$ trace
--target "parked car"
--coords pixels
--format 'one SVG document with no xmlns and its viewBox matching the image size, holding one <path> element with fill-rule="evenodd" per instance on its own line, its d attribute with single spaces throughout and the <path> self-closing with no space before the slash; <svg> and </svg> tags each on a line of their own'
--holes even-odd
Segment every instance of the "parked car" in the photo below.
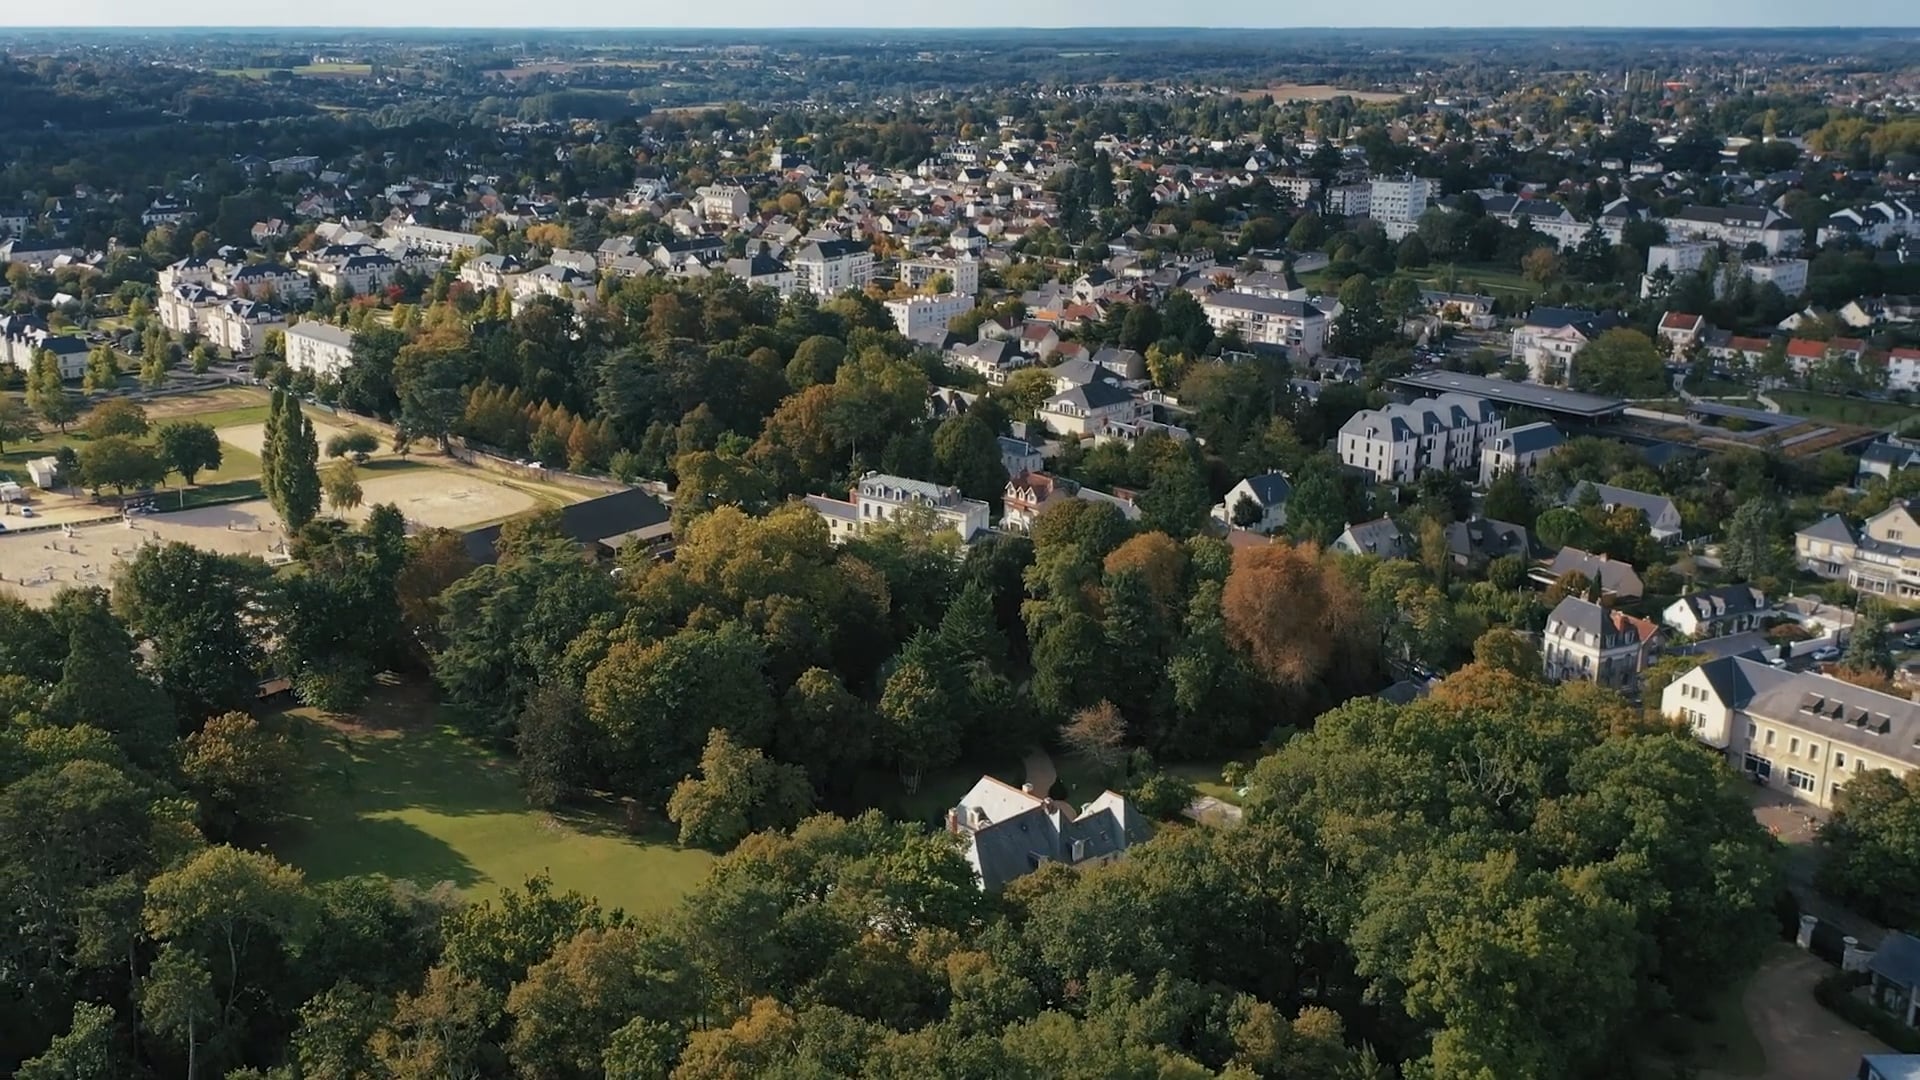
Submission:
<svg viewBox="0 0 1920 1080">
<path fill-rule="evenodd" d="M 1816 650 L 1811 655 L 1812 659 L 1818 662 L 1829 662 L 1839 659 L 1842 653 L 1839 648 L 1832 646 L 1827 646 Z"/>
<path fill-rule="evenodd" d="M 35 511 L 29 506 L 20 506 L 20 512 L 21 516 L 27 518 L 32 518 L 37 516 Z"/>
</svg>

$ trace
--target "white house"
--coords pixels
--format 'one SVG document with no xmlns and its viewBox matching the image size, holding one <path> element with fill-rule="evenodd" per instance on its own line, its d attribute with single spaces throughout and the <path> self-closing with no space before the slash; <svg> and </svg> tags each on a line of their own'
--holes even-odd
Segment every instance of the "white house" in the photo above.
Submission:
<svg viewBox="0 0 1920 1080">
<path fill-rule="evenodd" d="M 267 302 L 235 297 L 209 306 L 202 314 L 200 333 L 210 342 L 237 357 L 251 357 L 263 347 L 267 335 L 274 331 L 285 331 L 288 326 L 284 312 Z"/>
<path fill-rule="evenodd" d="M 1575 596 L 1566 596 L 1550 614 L 1543 637 L 1542 656 L 1545 676 L 1552 681 L 1582 680 L 1621 689 L 1632 686 L 1646 666 L 1657 629 L 1649 620 L 1637 618 Z"/>
<path fill-rule="evenodd" d="M 952 319 L 972 309 L 974 305 L 974 295 L 952 292 L 933 295 L 918 295 L 886 302 L 885 306 L 900 334 L 914 340 L 927 331 L 945 331 Z"/>
<path fill-rule="evenodd" d="M 1606 330 L 1619 324 L 1618 317 L 1610 313 L 1597 313 L 1578 309 L 1535 307 L 1511 336 L 1511 358 L 1527 365 L 1530 381 L 1555 385 L 1570 385 L 1573 380 L 1573 364 L 1577 353 Z"/>
<path fill-rule="evenodd" d="M 1703 664 L 1669 684 L 1661 696 L 1662 713 L 1686 723 L 1696 739 L 1720 751 L 1752 780 L 1802 802 L 1829 808 L 1845 782 L 1866 771 L 1882 769 L 1902 777 L 1920 761 L 1920 704 L 1817 673 L 1794 672 L 1742 657 L 1724 657 Z"/>
<path fill-rule="evenodd" d="M 750 287 L 766 287 L 772 289 L 784 297 L 794 293 L 797 282 L 797 275 L 793 268 L 773 256 L 761 252 L 748 257 L 726 260 L 723 265 L 727 273 L 743 281 Z"/>
<path fill-rule="evenodd" d="M 1151 406 L 1126 389 L 1108 381 L 1096 381 L 1065 390 L 1046 399 L 1037 412 L 1037 418 L 1052 434 L 1094 437 L 1104 434 L 1113 426 L 1129 424 L 1151 417 Z"/>
<path fill-rule="evenodd" d="M 1615 486 L 1583 481 L 1572 489 L 1567 498 L 1566 505 L 1575 506 L 1585 499 L 1588 491 L 1593 492 L 1604 510 L 1611 512 L 1623 506 L 1638 510 L 1644 515 L 1650 535 L 1660 543 L 1671 543 L 1680 539 L 1683 531 L 1683 522 L 1677 506 L 1666 496 L 1641 492 Z"/>
<path fill-rule="evenodd" d="M 1286 476 L 1276 470 L 1264 474 L 1243 479 L 1228 491 L 1224 499 L 1212 508 L 1211 518 L 1226 528 L 1241 528 L 1260 533 L 1270 533 L 1284 525 L 1286 520 L 1286 504 L 1291 495 L 1291 486 Z M 1243 502 L 1252 505 L 1258 512 L 1258 519 L 1249 525 L 1238 525 L 1234 519 Z"/>
<path fill-rule="evenodd" d="M 1232 330 L 1246 343 L 1286 347 L 1292 355 L 1309 358 L 1317 357 L 1324 352 L 1329 326 L 1327 314 L 1308 301 L 1230 291 L 1211 294 L 1202 300 L 1203 313 L 1218 334 Z"/>
<path fill-rule="evenodd" d="M 349 330 L 318 321 L 306 321 L 289 326 L 285 333 L 286 363 L 295 371 L 308 371 L 320 378 L 337 378 L 352 361 L 353 334 Z"/>
<path fill-rule="evenodd" d="M 1662 611 L 1662 623 L 1693 639 L 1712 638 L 1759 629 L 1770 610 L 1764 591 L 1748 585 L 1732 585 L 1685 594 Z"/>
<path fill-rule="evenodd" d="M 744 221 L 751 212 L 751 201 L 747 190 L 735 184 L 713 184 L 698 188 L 696 192 L 696 203 L 703 219 L 712 223 L 727 225 L 735 225 Z"/>
<path fill-rule="evenodd" d="M 946 830 L 960 841 L 981 889 L 992 892 L 1048 863 L 1060 863 L 1076 869 L 1107 863 L 1123 857 L 1129 847 L 1148 838 L 1151 827 L 1122 796 L 1107 790 L 1078 810 L 1069 803 L 984 776 L 946 815 Z"/>
<path fill-rule="evenodd" d="M 1460 471 L 1479 468 L 1482 448 L 1499 433 L 1501 421 L 1491 402 L 1483 398 L 1449 392 L 1408 404 L 1391 404 L 1380 410 L 1361 410 L 1344 423 L 1336 440 L 1343 463 L 1370 472 L 1380 481 L 1411 482 L 1428 469 Z"/>
<path fill-rule="evenodd" d="M 79 379 L 84 373 L 89 350 L 86 342 L 78 336 L 55 334 L 38 317 L 27 315 L 0 316 L 0 363 L 10 364 L 24 373 L 31 368 L 35 354 L 44 351 L 53 354 L 56 367 L 63 380 Z"/>
<path fill-rule="evenodd" d="M 986 502 L 963 497 L 956 487 L 880 473 L 869 473 L 859 479 L 845 501 L 817 495 L 806 496 L 804 502 L 827 522 L 833 540 L 837 543 L 893 519 L 910 508 L 928 509 L 942 526 L 951 529 L 968 543 L 988 529 L 990 508 Z"/>
</svg>

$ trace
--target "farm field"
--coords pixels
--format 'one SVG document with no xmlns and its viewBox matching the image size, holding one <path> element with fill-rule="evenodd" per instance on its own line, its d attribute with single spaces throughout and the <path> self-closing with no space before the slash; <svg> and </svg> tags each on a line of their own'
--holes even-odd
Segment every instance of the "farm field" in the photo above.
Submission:
<svg viewBox="0 0 1920 1080">
<path fill-rule="evenodd" d="M 597 896 L 604 905 L 639 912 L 667 908 L 703 878 L 714 859 L 708 852 L 679 848 L 663 833 L 629 834 L 605 805 L 552 813 L 527 807 L 511 763 L 473 745 L 439 724 L 427 686 L 392 681 L 376 688 L 374 699 L 356 716 L 323 716 L 312 709 L 294 709 L 280 715 L 310 764 L 309 783 L 291 820 L 268 837 L 271 849 L 316 880 L 377 872 L 431 886 L 446 881 L 468 897 L 483 898 L 543 872 L 559 887 Z"/>
</svg>

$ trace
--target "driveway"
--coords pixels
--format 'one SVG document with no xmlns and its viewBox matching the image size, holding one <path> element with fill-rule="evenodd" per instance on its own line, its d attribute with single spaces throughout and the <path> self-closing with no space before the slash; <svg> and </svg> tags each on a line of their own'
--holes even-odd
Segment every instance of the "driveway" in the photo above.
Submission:
<svg viewBox="0 0 1920 1080">
<path fill-rule="evenodd" d="M 1746 1019 L 1765 1055 L 1766 1067 L 1758 1076 L 1763 1080 L 1832 1080 L 1853 1075 L 1863 1054 L 1892 1053 L 1889 1047 L 1825 1009 L 1813 997 L 1813 985 L 1835 969 L 1805 951 L 1783 947 L 1770 953 L 1749 983 L 1741 1001 Z M 1703 1076 L 1719 1077 L 1725 1075 L 1703 1072 Z"/>
</svg>

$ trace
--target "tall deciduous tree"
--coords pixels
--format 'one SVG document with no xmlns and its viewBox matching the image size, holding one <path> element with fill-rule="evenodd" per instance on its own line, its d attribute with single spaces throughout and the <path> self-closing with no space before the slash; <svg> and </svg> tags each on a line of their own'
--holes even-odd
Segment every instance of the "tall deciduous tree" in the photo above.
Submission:
<svg viewBox="0 0 1920 1080">
<path fill-rule="evenodd" d="M 134 634 L 152 644 L 154 670 L 185 713 L 198 719 L 212 712 L 240 708 L 251 703 L 262 659 L 259 628 L 253 620 L 271 579 L 270 569 L 257 558 L 219 554 L 176 541 L 144 548 L 118 572 L 113 605 Z"/>
<path fill-rule="evenodd" d="M 698 774 L 679 781 L 667 803 L 667 817 L 678 825 L 681 844 L 726 849 L 750 833 L 770 828 L 787 828 L 798 822 L 811 807 L 812 789 L 803 768 L 770 760 L 759 749 L 738 745 L 723 728 L 712 730 L 700 757 Z"/>
<path fill-rule="evenodd" d="M 240 827 L 273 822 L 297 794 L 300 771 L 297 751 L 284 736 L 264 730 L 252 716 L 238 711 L 215 716 L 186 740 L 181 772 L 199 802 L 211 836 L 229 840 Z"/>
<path fill-rule="evenodd" d="M 64 433 L 78 414 L 78 405 L 73 396 L 66 390 L 55 356 L 47 350 L 39 350 L 34 353 L 28 374 L 26 397 L 28 405 L 46 422 L 55 426 Z"/>
<path fill-rule="evenodd" d="M 1339 649 L 1353 639 L 1359 601 L 1348 584 L 1322 560 L 1318 546 L 1276 544 L 1236 551 L 1221 603 L 1229 638 L 1248 653 L 1257 669 L 1276 686 L 1301 686 L 1325 672 Z"/>
<path fill-rule="evenodd" d="M 189 420 L 164 422 L 157 430 L 157 443 L 162 459 L 170 470 L 179 473 L 185 484 L 192 485 L 201 471 L 220 468 L 223 458 L 222 445 L 215 430 L 204 422 Z"/>
</svg>

